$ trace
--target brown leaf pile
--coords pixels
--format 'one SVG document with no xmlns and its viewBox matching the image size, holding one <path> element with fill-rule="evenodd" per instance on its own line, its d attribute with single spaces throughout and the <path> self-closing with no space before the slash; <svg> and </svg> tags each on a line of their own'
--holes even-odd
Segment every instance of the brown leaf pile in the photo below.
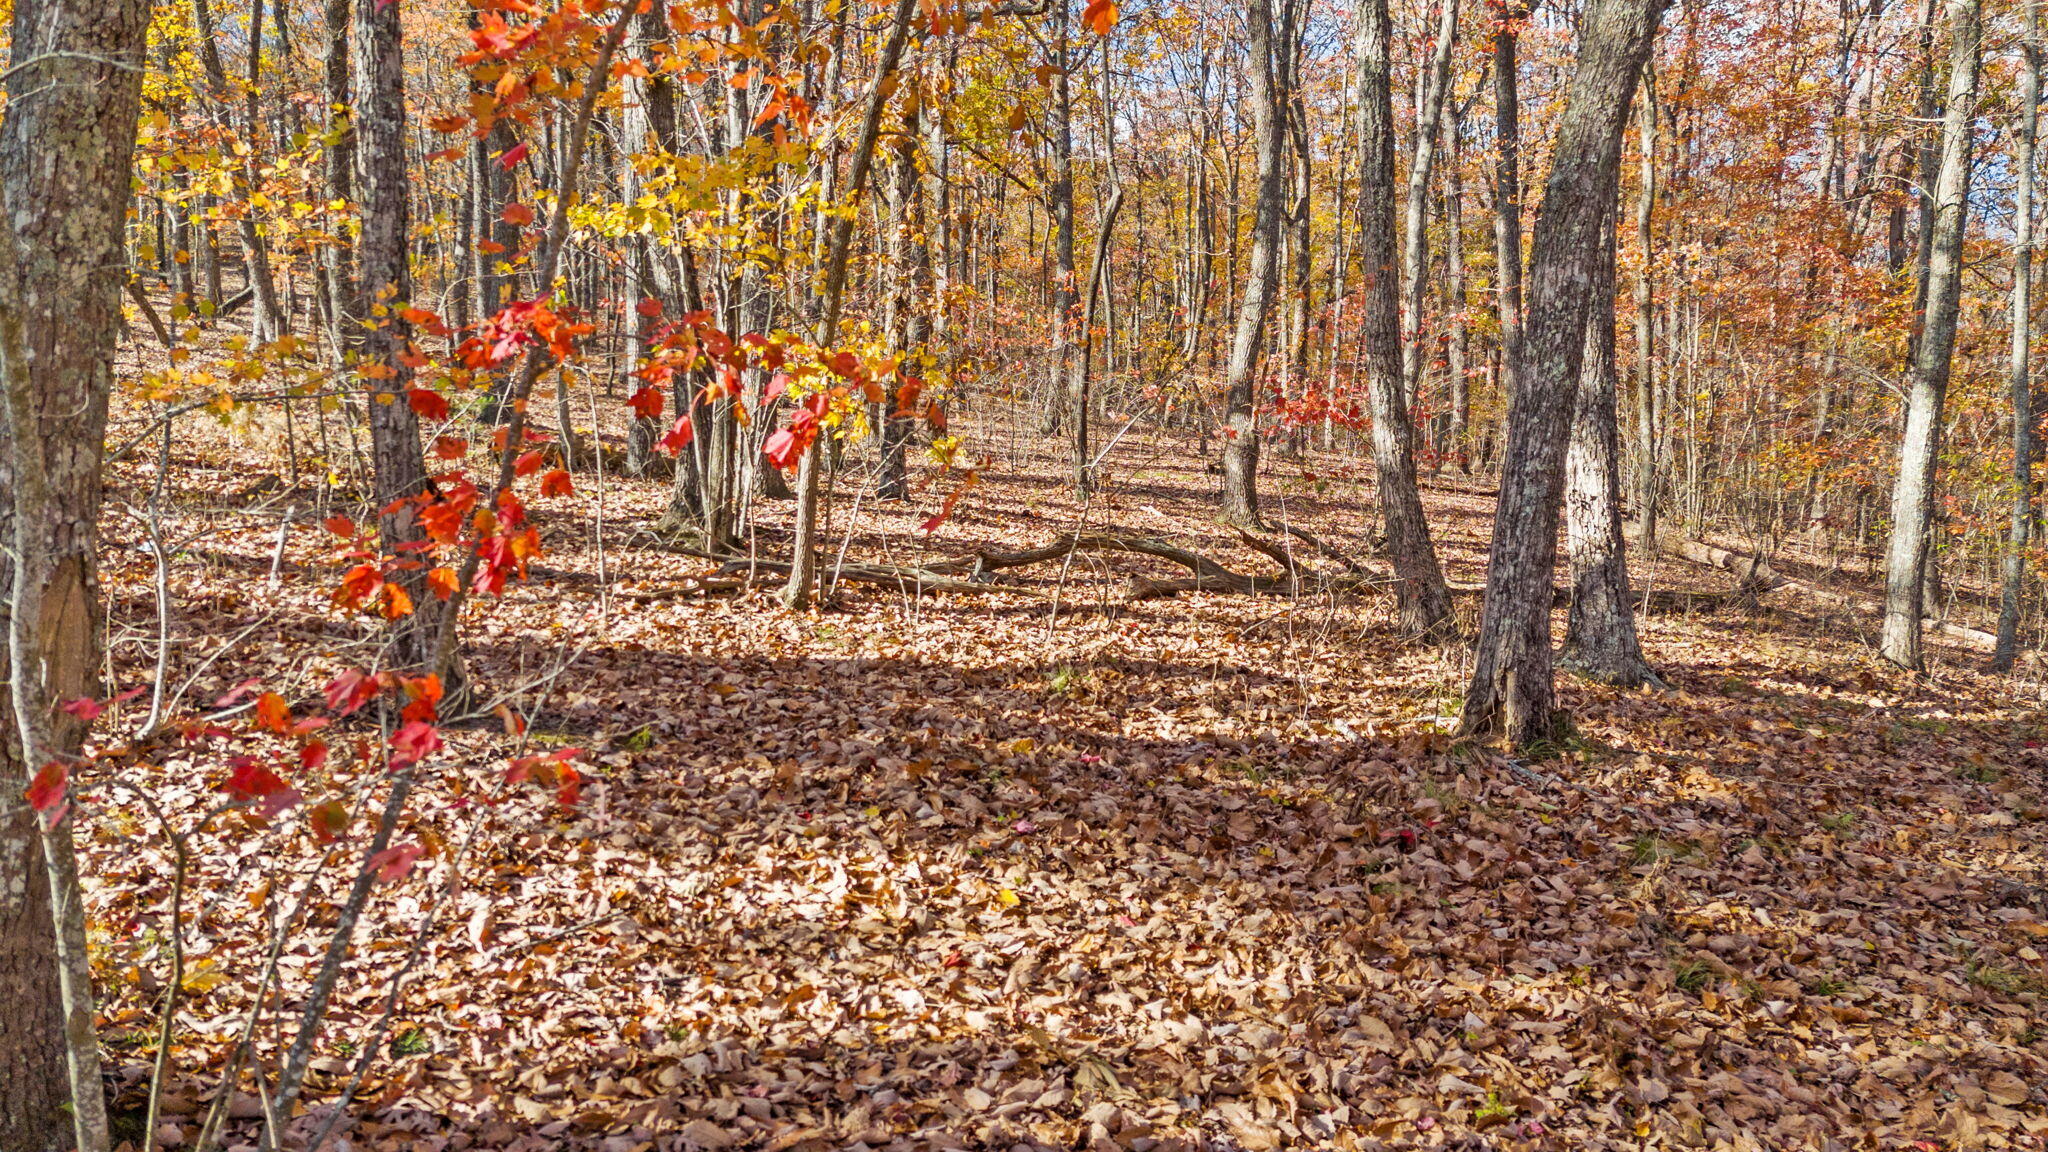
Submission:
<svg viewBox="0 0 2048 1152">
<path fill-rule="evenodd" d="M 1643 695 L 1566 682 L 1581 734 L 1542 760 L 1510 760 L 1451 741 L 1462 660 L 1397 644 L 1384 602 L 1201 595 L 1125 606 L 1115 589 L 1144 559 L 1086 557 L 1011 573 L 1015 589 L 924 599 L 848 585 L 831 611 L 793 618 L 761 599 L 623 598 L 705 569 L 618 530 L 659 509 L 660 486 L 609 478 L 603 577 L 595 551 L 594 483 L 579 476 L 579 506 L 544 510 L 552 565 L 470 632 L 473 669 L 507 688 L 581 649 L 559 681 L 521 698 L 543 740 L 592 748 L 594 779 L 573 813 L 532 797 L 489 813 L 467 858 L 454 850 L 476 815 L 462 800 L 510 751 L 503 736 L 464 732 L 409 828 L 445 845 L 410 878 L 380 890 L 323 1043 L 308 1132 L 449 868 L 463 873 L 402 1002 L 397 1042 L 365 1091 L 351 1147 L 396 1149 L 1267 1148 L 2041 1148 L 2048 1133 L 2048 831 L 2037 689 L 1956 666 L 1923 683 L 1881 667 L 1844 623 L 1735 611 L 1645 618 L 1646 646 L 1675 690 Z M 179 457 L 175 523 L 197 535 L 175 563 L 175 676 L 221 654 L 208 686 L 259 674 L 309 697 L 363 629 L 322 607 L 327 568 L 311 495 L 268 495 L 267 513 L 233 521 L 252 448 L 204 438 Z M 854 557 L 902 564 L 980 544 L 1023 545 L 1078 524 L 1177 534 L 1243 572 L 1269 569 L 1206 520 L 1211 491 L 1184 441 L 1132 435 L 1102 496 L 1078 508 L 1054 458 L 1012 449 L 930 542 L 913 531 L 943 496 L 943 478 L 900 507 L 837 501 L 827 539 Z M 309 838 L 282 828 L 195 841 L 205 911 L 185 929 L 193 965 L 166 1143 L 187 1139 L 246 1010 L 261 952 L 265 878 L 311 860 Z M 136 811 L 100 808 L 88 834 L 109 1036 L 128 1105 L 141 1099 L 166 930 L 167 848 Z M 1370 493 L 1347 458 L 1275 463 L 1270 511 L 1368 559 Z M 150 558 L 109 523 L 117 671 L 132 679 L 152 666 Z M 1431 488 L 1432 515 L 1463 580 L 1476 580 L 1487 500 L 1449 484 Z M 207 803 L 207 764 L 164 767 L 155 784 L 174 816 Z M 287 992 L 302 987 L 326 938 L 319 906 L 286 947 Z M 286 579 L 270 594 L 260 574 L 287 501 Z M 1724 588 L 1727 577 L 1663 563 L 1655 580 Z M 141 502 L 155 464 L 125 467 L 116 494 Z M 769 509 L 761 555 L 779 557 L 782 508 Z"/>
</svg>

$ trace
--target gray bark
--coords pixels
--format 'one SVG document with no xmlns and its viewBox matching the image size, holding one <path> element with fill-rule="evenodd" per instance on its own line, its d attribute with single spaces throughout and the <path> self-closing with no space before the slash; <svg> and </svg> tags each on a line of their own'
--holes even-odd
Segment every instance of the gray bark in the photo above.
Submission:
<svg viewBox="0 0 2048 1152">
<path fill-rule="evenodd" d="M 1617 195 L 1611 188 L 1604 207 L 1608 223 L 1587 315 L 1584 358 L 1579 376 L 1566 461 L 1567 481 L 1565 508 L 1571 589 L 1564 653 L 1568 663 L 1584 675 L 1625 688 L 1657 682 L 1642 653 L 1634 618 L 1625 556 L 1618 453 L 1616 325 L 1614 316 L 1615 254 L 1613 227 Z"/>
<path fill-rule="evenodd" d="M 0 518 L 6 654 L 7 696 L 0 760 L 13 774 L 0 810 L 0 993 L 0 1147 L 38 1150 L 67 1146 L 103 1152 L 111 1141 L 100 1075 L 84 911 L 69 815 L 43 827 L 21 809 L 22 775 L 77 755 L 85 727 L 57 708 L 64 701 L 97 695 L 104 624 L 96 560 L 106 424 L 126 262 L 123 240 L 150 7 L 138 0 L 18 0 L 14 7 L 4 121 L 0 119 Z"/>
<path fill-rule="evenodd" d="M 1974 115 L 1981 50 L 1978 0 L 1950 0 L 1949 11 L 1952 38 L 1946 108 L 1941 131 L 1939 170 L 1933 201 L 1933 220 L 1927 244 L 1926 307 L 1911 363 L 1905 424 L 1891 506 L 1892 529 L 1887 550 L 1885 617 L 1879 651 L 1889 661 L 1911 670 L 1924 668 L 1921 626 L 1942 418 L 1956 334 L 1971 161 L 1971 121 Z"/>
<path fill-rule="evenodd" d="M 1266 325 L 1276 295 L 1280 270 L 1279 250 L 1285 206 L 1283 202 L 1284 97 L 1280 89 L 1281 64 L 1276 49 L 1277 23 L 1270 0 L 1251 0 L 1245 11 L 1250 52 L 1248 66 L 1257 170 L 1251 245 L 1247 260 L 1245 289 L 1237 318 L 1225 377 L 1226 403 L 1223 460 L 1222 518 L 1245 527 L 1259 526 L 1257 470 L 1260 444 L 1257 414 L 1257 375 Z"/>
<path fill-rule="evenodd" d="M 1462 726 L 1466 734 L 1498 734 L 1517 747 L 1553 736 L 1557 729 L 1552 664 L 1550 613 L 1567 428 L 1584 352 L 1586 317 L 1594 299 L 1608 201 L 1617 179 L 1623 130 L 1665 0 L 1594 0 L 1581 19 L 1578 63 L 1559 127 L 1552 165 L 1532 242 L 1528 323 L 1512 361 L 1506 443 L 1473 676 L 1467 690 Z"/>
<path fill-rule="evenodd" d="M 1360 248 L 1366 293 L 1364 327 L 1372 448 L 1389 558 L 1395 571 L 1398 623 L 1403 633 L 1422 638 L 1448 639 L 1455 628 L 1450 597 L 1427 524 L 1416 481 L 1412 432 L 1405 393 L 1399 327 L 1399 279 L 1395 248 L 1394 132 L 1390 67 L 1391 27 L 1385 0 L 1365 0 L 1359 10 L 1355 59 L 1359 77 L 1360 141 L 1363 169 L 1360 191 Z"/>
<path fill-rule="evenodd" d="M 2026 23 L 2019 100 L 2021 118 L 2014 164 L 2017 171 L 2009 376 L 2013 418 L 2013 488 L 2008 548 L 2004 557 L 1997 639 L 1991 663 L 1994 671 L 2009 671 L 2017 658 L 2021 600 L 2026 574 L 2025 550 L 2029 542 L 2034 517 L 2032 469 L 2036 452 L 2033 433 L 2035 414 L 2029 370 L 2031 351 L 2031 288 L 2034 236 L 2033 208 L 2041 80 L 2042 48 L 2037 7 L 2030 3 L 2023 5 Z"/>
</svg>

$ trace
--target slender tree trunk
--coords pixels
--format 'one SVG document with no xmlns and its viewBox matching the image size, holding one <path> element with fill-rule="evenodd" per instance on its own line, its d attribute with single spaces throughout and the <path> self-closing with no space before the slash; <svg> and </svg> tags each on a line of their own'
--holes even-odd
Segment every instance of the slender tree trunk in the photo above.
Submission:
<svg viewBox="0 0 2048 1152">
<path fill-rule="evenodd" d="M 1971 122 L 1974 116 L 1980 55 L 1979 0 L 1950 0 L 1949 9 L 1952 40 L 1949 83 L 1941 136 L 1939 174 L 1935 187 L 1933 225 L 1929 242 L 1925 317 L 1911 362 L 1906 421 L 1891 504 L 1892 528 L 1887 553 L 1885 618 L 1879 651 L 1889 661 L 1911 670 L 1924 668 L 1921 624 L 1943 410 L 1956 334 L 1971 161 Z"/>
<path fill-rule="evenodd" d="M 1394 131 L 1390 66 L 1391 25 L 1385 0 L 1365 0 L 1359 8 L 1355 60 L 1359 81 L 1362 176 L 1360 188 L 1360 246 L 1365 295 L 1363 320 L 1373 456 L 1390 560 L 1395 572 L 1398 623 L 1403 633 L 1422 638 L 1448 640 L 1455 630 L 1450 597 L 1427 524 L 1417 484 L 1401 354 L 1399 323 L 1399 275 L 1395 247 Z"/>
<path fill-rule="evenodd" d="M 70 762 L 80 749 L 85 727 L 57 706 L 65 701 L 99 695 L 103 623 L 96 557 L 105 432 L 123 285 L 128 275 L 124 235 L 150 7 L 138 0 L 18 0 L 13 8 L 4 118 L 0 118 L 0 529 L 0 569 L 8 706 L 0 723 L 1 763 L 14 773 L 0 808 L 0 1079 L 0 1147 L 37 1152 L 74 1145 L 85 1152 L 105 1152 L 111 1140 L 100 1074 L 83 899 L 68 813 L 41 822 L 23 812 L 23 775 Z"/>
<path fill-rule="evenodd" d="M 1608 223 L 1593 286 L 1566 461 L 1565 515 L 1572 589 L 1564 651 L 1567 662 L 1593 679 L 1624 687 L 1637 687 L 1657 681 L 1641 651 L 1630 598 L 1620 497 L 1615 300 L 1615 239 L 1612 225 L 1618 190 L 1610 190 L 1606 207 Z"/>
<path fill-rule="evenodd" d="M 1502 388 L 1511 392 L 1522 327 L 1522 200 L 1519 176 L 1518 36 L 1520 27 L 1529 17 L 1532 5 L 1524 0 L 1492 0 L 1496 23 L 1493 58 L 1496 158 L 1494 185 L 1497 303 L 1500 334 Z"/>
<path fill-rule="evenodd" d="M 1092 331 L 1098 298 L 1103 294 L 1107 262 L 1115 223 L 1125 200 L 1125 188 L 1118 184 L 1112 186 L 1110 196 L 1102 211 L 1091 259 L 1079 330 L 1080 348 L 1075 367 L 1076 377 L 1072 386 L 1074 431 L 1073 435 L 1075 480 L 1077 489 L 1084 492 L 1090 490 L 1090 409 L 1093 399 Z"/>
<path fill-rule="evenodd" d="M 2026 25 L 2019 99 L 2021 122 L 2017 141 L 2013 286 L 2011 296 L 2010 392 L 2013 410 L 2013 486 L 2009 538 L 2003 565 L 2000 610 L 1992 670 L 2009 671 L 2017 658 L 2021 600 L 2026 574 L 2026 552 L 2033 524 L 2034 408 L 2030 375 L 2031 343 L 2031 286 L 2034 233 L 2033 208 L 2043 47 L 2036 4 L 2023 4 Z"/>
<path fill-rule="evenodd" d="M 1467 442 L 1470 411 L 1468 293 L 1465 263 L 1462 164 L 1462 117 L 1455 108 L 1446 123 L 1449 157 L 1446 173 L 1445 214 L 1446 287 L 1447 291 L 1449 404 L 1447 433 L 1444 447 L 1451 459 L 1467 476 L 1471 471 L 1470 451 Z"/>
<path fill-rule="evenodd" d="M 796 489 L 797 501 L 792 564 L 781 598 L 785 608 L 794 611 L 809 605 L 817 573 L 817 521 L 823 442 L 828 432 L 822 432 L 800 459 Z M 907 39 L 917 0 L 898 0 L 866 99 L 847 184 L 856 202 L 865 187 L 880 129 L 882 115 Z M 830 221 L 832 230 L 819 295 L 820 312 L 814 341 L 821 350 L 831 348 L 836 341 L 853 226 L 853 212 Z"/>
<path fill-rule="evenodd" d="M 1583 358 L 1588 310 L 1592 307 L 1625 124 L 1665 0 L 1594 0 L 1581 18 L 1579 61 L 1561 121 L 1532 249 L 1529 323 L 1513 362 L 1507 436 L 1473 676 L 1466 695 L 1463 728 L 1468 734 L 1499 733 L 1513 746 L 1525 746 L 1556 733 L 1550 619 L 1558 517 L 1569 419 Z"/>
<path fill-rule="evenodd" d="M 1271 0 L 1251 0 L 1245 12 L 1250 49 L 1248 65 L 1257 171 L 1252 242 L 1248 258 L 1244 294 L 1239 309 L 1226 374 L 1226 406 L 1223 457 L 1222 516 L 1226 521 L 1246 527 L 1260 526 L 1256 473 L 1260 448 L 1257 412 L 1257 373 L 1265 328 L 1277 289 L 1283 204 L 1282 162 L 1285 143 L 1284 102 L 1279 75 L 1284 66 L 1276 53 L 1276 24 Z"/>
<path fill-rule="evenodd" d="M 1421 379 L 1428 357 L 1423 354 L 1423 318 L 1428 262 L 1428 190 L 1450 82 L 1452 53 L 1456 41 L 1458 0 L 1441 0 L 1440 22 L 1414 130 L 1414 146 L 1409 165 L 1403 223 L 1402 370 L 1408 401 L 1412 406 L 1419 400 Z"/>
<path fill-rule="evenodd" d="M 351 313 L 361 319 L 352 332 L 369 418 L 380 546 L 388 560 L 413 559 L 407 547 L 426 539 L 409 502 L 425 490 L 427 476 L 417 417 L 407 398 L 413 375 L 403 356 L 412 330 L 399 311 L 411 302 L 409 176 L 406 158 L 405 81 L 398 7 L 382 0 L 355 0 L 352 46 L 356 187 L 361 197 L 358 295 Z M 416 566 L 391 572 L 390 579 L 409 595 L 415 610 L 393 624 L 391 665 L 406 669 L 425 669 L 432 659 L 437 603 L 427 590 L 423 571 Z"/>
<path fill-rule="evenodd" d="M 1057 434 L 1068 402 L 1065 394 L 1072 377 L 1071 357 L 1075 354 L 1073 330 L 1078 321 L 1078 295 L 1076 282 L 1071 87 L 1068 72 L 1074 62 L 1069 37 L 1070 20 L 1069 0 L 1054 0 L 1056 63 L 1050 77 L 1052 87 L 1049 110 L 1052 120 L 1047 133 L 1051 149 L 1051 179 L 1047 188 L 1047 202 L 1055 232 L 1053 248 L 1054 263 L 1051 302 L 1053 312 L 1051 372 L 1044 429 L 1049 434 Z"/>
<path fill-rule="evenodd" d="M 1655 163 L 1657 124 L 1654 71 L 1646 65 L 1640 119 L 1640 183 L 1635 222 L 1641 265 L 1634 284 L 1635 324 L 1637 341 L 1636 444 L 1636 510 L 1645 547 L 1653 545 L 1657 529 L 1657 471 L 1655 321 L 1653 273 L 1655 257 L 1653 214 L 1657 188 Z"/>
</svg>

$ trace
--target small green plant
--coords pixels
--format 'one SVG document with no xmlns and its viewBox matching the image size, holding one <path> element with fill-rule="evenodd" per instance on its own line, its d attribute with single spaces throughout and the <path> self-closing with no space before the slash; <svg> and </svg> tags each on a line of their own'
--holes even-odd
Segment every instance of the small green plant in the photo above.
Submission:
<svg viewBox="0 0 2048 1152">
<path fill-rule="evenodd" d="M 1483 1124 L 1497 1121 L 1504 1122 L 1514 1119 L 1516 1112 L 1514 1107 L 1500 1100 L 1496 1091 L 1489 1090 L 1485 1100 L 1474 1113 L 1474 1122 Z"/>
<path fill-rule="evenodd" d="M 424 1029 L 413 1027 L 405 1030 L 392 1040 L 390 1047 L 391 1054 L 395 1057 L 423 1055 L 431 1051 L 431 1044 Z"/>
<path fill-rule="evenodd" d="M 1839 996 L 1854 989 L 1855 985 L 1849 981 L 1832 975 L 1823 974 L 1814 978 L 1808 985 L 1809 991 L 1818 996 L 1829 997 Z"/>
<path fill-rule="evenodd" d="M 1047 675 L 1047 683 L 1052 693 L 1061 696 L 1070 696 L 1076 694 L 1086 686 L 1086 674 L 1070 665 L 1061 665 Z"/>
<path fill-rule="evenodd" d="M 332 1051 L 338 1056 L 345 1058 L 354 1056 L 358 1050 L 357 1045 L 352 1040 L 341 1039 L 333 1042 Z"/>
<path fill-rule="evenodd" d="M 1838 836 L 1843 836 L 1855 828 L 1858 819 L 1855 813 L 1845 811 L 1823 815 L 1820 819 L 1821 826 L 1826 830 Z"/>
<path fill-rule="evenodd" d="M 2048 991 L 2048 982 L 2025 971 L 1971 958 L 1965 966 L 1966 979 L 1973 985 L 2004 995 L 2012 995 Z"/>
<path fill-rule="evenodd" d="M 654 742 L 654 733 L 651 725 L 643 726 L 632 733 L 623 741 L 623 747 L 627 750 L 634 752 L 644 752 L 650 749 Z"/>
<path fill-rule="evenodd" d="M 1714 968 L 1702 960 L 1692 960 L 1681 965 L 1675 970 L 1674 977 L 1677 987 L 1687 992 L 1696 994 L 1705 989 L 1711 982 L 1714 975 Z"/>
<path fill-rule="evenodd" d="M 1996 765 L 1984 763 L 1971 763 L 1958 766 L 1954 773 L 1959 779 L 1980 784 L 1991 784 L 2000 779 L 2002 772 Z"/>
</svg>

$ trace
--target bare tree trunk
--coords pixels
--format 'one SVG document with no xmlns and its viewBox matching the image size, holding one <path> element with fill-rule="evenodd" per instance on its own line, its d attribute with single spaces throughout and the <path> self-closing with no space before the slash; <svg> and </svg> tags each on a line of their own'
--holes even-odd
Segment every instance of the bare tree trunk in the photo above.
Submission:
<svg viewBox="0 0 2048 1152">
<path fill-rule="evenodd" d="M 1949 7 L 1952 40 L 1948 92 L 1941 137 L 1941 153 L 1928 252 L 1926 307 L 1910 370 L 1906 420 L 1891 507 L 1892 529 L 1887 551 L 1886 608 L 1880 650 L 1885 659 L 1908 669 L 1924 668 L 1921 626 L 1942 417 L 1956 333 L 1971 160 L 1971 123 L 1975 109 L 1980 52 L 1979 0 L 1951 0 Z"/>
<path fill-rule="evenodd" d="M 73 1143 L 84 1152 L 104 1152 L 112 1143 L 100 1074 L 84 910 L 70 816 L 59 807 L 40 822 L 22 809 L 23 774 L 57 769 L 78 754 L 85 728 L 57 705 L 98 694 L 103 624 L 96 557 L 105 432 L 127 262 L 123 242 L 150 7 L 138 0 L 17 0 L 13 10 L 5 115 L 0 121 L 0 516 L 6 658 L 8 704 L 1 759 L 13 772 L 0 820 L 0 997 L 0 1146 L 40 1152 Z M 40 867 L 31 861 L 40 823 Z M 45 894 L 30 896 L 27 885 L 40 879 Z"/>
<path fill-rule="evenodd" d="M 1423 318 L 1428 260 L 1428 190 L 1450 82 L 1452 53 L 1456 38 L 1458 0 L 1442 0 L 1438 31 L 1414 129 L 1414 145 L 1409 165 L 1403 223 L 1402 370 L 1408 403 L 1417 403 L 1424 366 L 1428 359 L 1423 353 Z"/>
<path fill-rule="evenodd" d="M 1074 428 L 1073 433 L 1075 480 L 1077 489 L 1084 492 L 1090 490 L 1090 409 L 1093 399 L 1092 331 L 1097 300 L 1103 294 L 1107 262 L 1115 223 L 1125 199 L 1125 188 L 1115 183 L 1102 211 L 1092 255 L 1080 327 L 1080 349 L 1075 365 L 1076 377 L 1072 387 Z"/>
<path fill-rule="evenodd" d="M 1078 296 L 1076 289 L 1074 195 L 1072 167 L 1072 129 L 1070 70 L 1074 62 L 1069 37 L 1070 23 L 1069 0 L 1054 0 L 1056 62 L 1050 77 L 1052 87 L 1049 110 L 1053 119 L 1047 135 L 1051 148 L 1051 179 L 1047 188 L 1047 205 L 1055 229 L 1053 254 L 1054 262 L 1051 302 L 1053 312 L 1051 371 L 1044 428 L 1048 434 L 1058 434 L 1067 405 L 1065 393 L 1071 378 L 1070 360 L 1074 353 L 1073 329 L 1077 322 Z"/>
<path fill-rule="evenodd" d="M 907 40 L 917 0 L 898 0 L 872 82 L 868 91 L 847 185 L 856 201 L 866 185 L 885 105 Z M 824 431 L 800 459 L 796 489 L 797 501 L 792 562 L 781 598 L 784 607 L 793 611 L 809 605 L 816 576 L 817 513 L 819 500 L 819 481 Z M 819 297 L 821 313 L 814 336 L 819 348 L 830 348 L 836 340 L 853 225 L 853 213 L 830 221 L 832 230 Z"/>
<path fill-rule="evenodd" d="M 1226 374 L 1226 406 L 1223 451 L 1222 518 L 1245 527 L 1260 526 L 1257 491 L 1259 436 L 1257 413 L 1257 375 L 1266 321 L 1271 311 L 1279 277 L 1280 235 L 1283 215 L 1282 158 L 1285 145 L 1284 100 L 1278 75 L 1284 66 L 1276 53 L 1276 21 L 1270 0 L 1251 0 L 1245 12 L 1250 49 L 1248 65 L 1257 169 L 1254 216 L 1243 298 L 1239 309 Z"/>
<path fill-rule="evenodd" d="M 2010 671 L 2017 657 L 2021 599 L 2026 573 L 2026 556 L 2033 520 L 2034 409 L 2030 373 L 2031 343 L 2031 286 L 2034 233 L 2033 209 L 2042 61 L 2042 47 L 2037 6 L 2026 2 L 2020 95 L 2021 123 L 2017 140 L 2013 283 L 2011 297 L 2010 391 L 2013 410 L 2013 484 L 2010 532 L 2003 567 L 1997 639 L 1991 664 L 1994 671 Z"/>
<path fill-rule="evenodd" d="M 1615 245 L 1613 226 L 1618 189 L 1609 191 L 1605 213 L 1608 221 L 1588 311 L 1584 358 L 1578 380 L 1566 462 L 1565 513 L 1572 591 L 1564 649 L 1565 658 L 1574 668 L 1599 681 L 1630 688 L 1657 681 L 1642 653 L 1631 604 L 1620 501 L 1619 442 L 1616 405 L 1617 369 L 1614 305 Z"/>
<path fill-rule="evenodd" d="M 1643 84 L 1643 102 L 1639 119 L 1640 165 L 1640 186 L 1635 218 L 1638 246 L 1642 259 L 1634 287 L 1637 364 L 1636 422 L 1637 426 L 1636 511 L 1646 546 L 1654 543 L 1657 527 L 1657 468 L 1655 331 L 1655 310 L 1653 284 L 1654 249 L 1653 214 L 1657 186 L 1655 164 L 1657 121 L 1654 71 L 1646 66 Z"/>
<path fill-rule="evenodd" d="M 1594 0 L 1582 17 L 1578 65 L 1559 127 L 1551 168 L 1532 246 L 1529 322 L 1514 359 L 1505 450 L 1473 676 L 1467 691 L 1462 726 L 1467 734 L 1499 733 L 1513 746 L 1525 746 L 1556 733 L 1550 621 L 1558 517 L 1569 419 L 1585 347 L 1585 327 L 1604 247 L 1605 207 L 1615 188 L 1623 130 L 1665 0 Z"/>
<path fill-rule="evenodd" d="M 325 0 L 324 94 L 328 102 L 329 140 L 325 150 L 327 192 L 331 203 L 347 204 L 354 199 L 354 129 L 348 109 L 351 104 L 350 54 L 350 0 Z M 349 317 L 353 310 L 355 289 L 352 252 L 340 238 L 346 231 L 337 225 L 331 229 L 336 236 L 320 249 L 319 290 L 326 313 L 328 347 L 338 365 L 349 337 Z"/>
<path fill-rule="evenodd" d="M 379 321 L 354 328 L 352 345 L 361 368 L 371 367 L 381 378 L 364 375 L 375 484 L 374 506 L 380 510 L 378 541 L 387 559 L 413 558 L 406 547 L 426 539 L 409 502 L 425 490 L 427 476 L 417 418 L 406 396 L 413 377 L 404 356 L 411 329 L 399 311 L 411 301 L 412 285 L 409 268 L 410 182 L 406 160 L 405 81 L 397 6 L 377 0 L 356 0 L 351 51 L 355 109 L 355 184 L 361 197 L 358 294 L 352 312 L 363 319 L 384 312 Z M 409 595 L 415 611 L 394 622 L 391 665 L 406 669 L 425 669 L 431 660 L 438 604 L 427 591 L 423 570 L 416 566 L 395 571 L 389 578 Z"/>
<path fill-rule="evenodd" d="M 1532 5 L 1524 0 L 1492 0 L 1497 26 L 1494 39 L 1494 59 L 1496 164 L 1494 186 L 1497 304 L 1500 333 L 1502 387 L 1510 391 L 1522 326 L 1522 198 L 1519 177 L 1518 35 L 1522 23 L 1528 19 Z"/>
<path fill-rule="evenodd" d="M 1391 29 L 1386 0 L 1365 0 L 1359 9 L 1355 60 L 1359 81 L 1362 176 L 1360 188 L 1360 248 L 1365 291 L 1364 332 L 1373 455 L 1390 561 L 1395 571 L 1398 623 L 1403 632 L 1420 638 L 1449 639 L 1455 631 L 1449 592 L 1433 544 L 1417 487 L 1412 436 L 1404 386 L 1399 326 L 1399 274 L 1396 260 L 1394 150 L 1390 57 Z"/>
<path fill-rule="evenodd" d="M 1450 153 L 1446 173 L 1445 213 L 1448 338 L 1449 411 L 1445 446 L 1454 463 L 1468 476 L 1472 469 L 1467 439 L 1470 411 L 1468 293 L 1464 253 L 1464 228 L 1462 166 L 1462 117 L 1454 107 L 1445 127 Z"/>
</svg>

